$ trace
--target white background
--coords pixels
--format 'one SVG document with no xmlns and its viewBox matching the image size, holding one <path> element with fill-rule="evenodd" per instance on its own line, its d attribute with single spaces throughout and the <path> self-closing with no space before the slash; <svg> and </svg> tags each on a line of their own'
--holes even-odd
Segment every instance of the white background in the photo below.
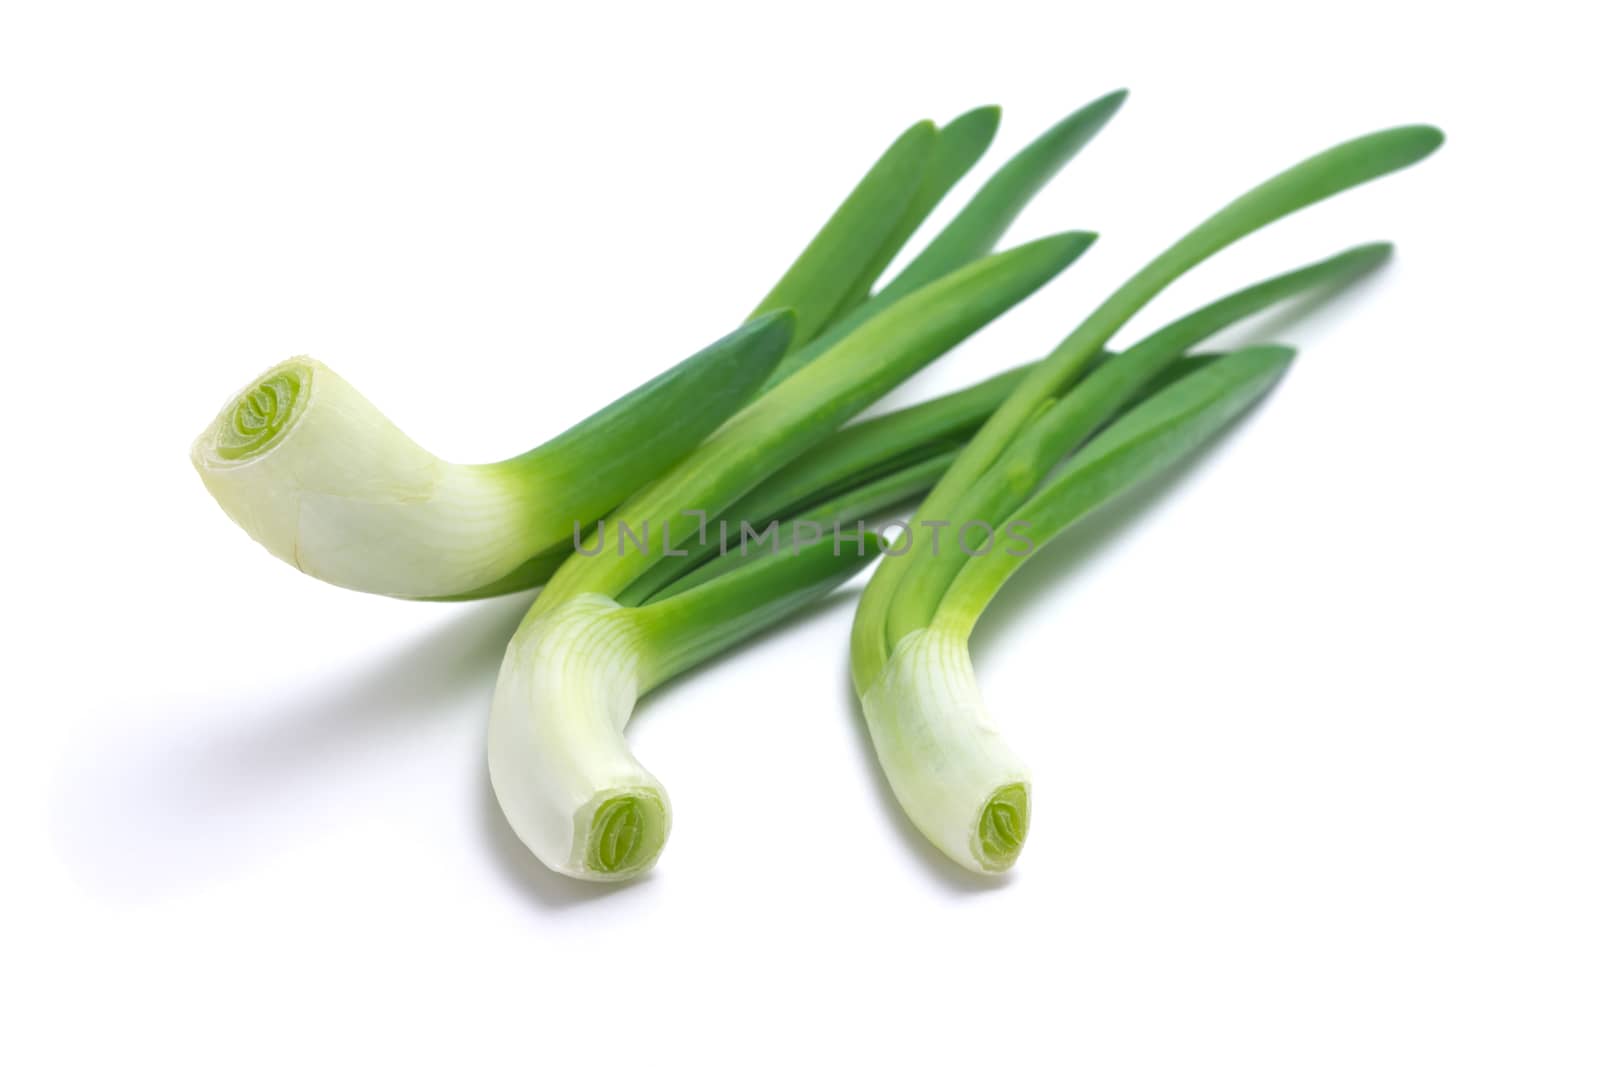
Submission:
<svg viewBox="0 0 1600 1067">
<path fill-rule="evenodd" d="M 0 946 L 8 1063 L 442 1062 L 1063 1060 L 1087 1064 L 1594 1064 L 1600 1056 L 1600 731 L 1597 689 L 1596 348 L 1592 41 L 1572 4 L 959 4 L 895 5 L 263 5 L 8 4 L 0 25 L 0 352 L 5 360 L 6 612 Z M 227 521 L 188 468 L 187 445 L 230 393 L 277 359 L 308 352 L 335 367 L 420 441 L 453 460 L 492 460 L 529 447 L 724 331 L 754 304 L 876 154 L 906 124 L 996 102 L 1007 108 L 998 142 L 937 223 L 1002 159 L 1070 109 L 1123 84 L 1133 95 L 1115 121 L 1026 213 L 1011 241 L 1072 227 L 1103 233 L 1089 256 L 1014 314 L 919 377 L 893 401 L 934 394 L 1042 353 L 1129 272 L 1226 199 L 1304 155 L 1371 128 L 1428 120 L 1451 136 L 1433 160 L 1272 228 L 1180 282 L 1127 336 L 1240 284 L 1372 238 L 1399 242 L 1389 269 L 1311 316 L 1243 332 L 1293 339 L 1303 356 L 1272 400 L 1181 476 L 1102 517 L 1036 561 L 988 617 L 973 646 L 987 698 L 1036 774 L 1034 830 L 1013 876 L 981 884 L 948 866 L 907 827 L 878 776 L 845 679 L 846 597 L 647 699 L 630 734 L 673 795 L 676 829 L 657 871 L 640 885 L 599 890 L 550 876 L 515 843 L 488 794 L 482 748 L 493 669 L 527 598 L 458 607 L 389 602 L 320 586 L 273 561 Z"/>
</svg>

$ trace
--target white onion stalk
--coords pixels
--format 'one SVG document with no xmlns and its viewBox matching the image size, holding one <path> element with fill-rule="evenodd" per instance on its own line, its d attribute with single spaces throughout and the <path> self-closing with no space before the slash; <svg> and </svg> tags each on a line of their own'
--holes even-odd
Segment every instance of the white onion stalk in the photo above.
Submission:
<svg viewBox="0 0 1600 1067">
<path fill-rule="evenodd" d="M 661 783 L 634 758 L 622 733 L 639 695 L 651 685 L 645 670 L 647 641 L 633 613 L 606 596 L 585 593 L 546 615 L 534 617 L 515 634 L 497 682 L 488 740 L 489 770 L 494 791 L 516 835 L 549 867 L 569 876 L 593 880 L 626 879 L 653 866 L 670 828 L 671 807 Z"/>
<path fill-rule="evenodd" d="M 906 635 L 895 648 L 880 679 L 861 696 L 863 714 L 881 766 L 894 795 L 915 826 L 946 855 L 977 873 L 996 873 L 1010 867 L 1019 854 L 1027 831 L 1032 783 L 1025 765 L 1005 742 L 982 700 L 964 634 L 933 626 Z"/>
<path fill-rule="evenodd" d="M 231 518 L 272 554 L 308 574 L 337 585 L 403 597 L 425 597 L 474 589 L 506 574 L 545 548 L 527 514 L 542 494 L 537 471 L 497 465 L 463 465 L 443 461 L 415 443 L 342 378 L 315 359 L 297 358 L 276 366 L 232 400 L 194 444 L 191 459 L 209 491 Z"/>
<path fill-rule="evenodd" d="M 629 607 L 602 593 L 579 593 L 528 617 L 511 640 L 497 681 L 488 734 L 490 783 L 513 831 L 549 868 L 575 878 L 603 881 L 633 878 L 653 867 L 671 828 L 671 805 L 664 787 L 634 756 L 623 733 L 637 700 L 654 687 L 820 597 L 872 560 L 879 545 L 870 537 L 855 551 L 838 553 L 829 541 L 786 547 L 782 553 L 754 558 L 731 570 L 704 567 L 642 605 Z M 901 474 L 880 479 L 877 490 L 859 490 L 835 502 L 846 511 L 869 495 L 886 502 L 904 490 Z"/>
</svg>

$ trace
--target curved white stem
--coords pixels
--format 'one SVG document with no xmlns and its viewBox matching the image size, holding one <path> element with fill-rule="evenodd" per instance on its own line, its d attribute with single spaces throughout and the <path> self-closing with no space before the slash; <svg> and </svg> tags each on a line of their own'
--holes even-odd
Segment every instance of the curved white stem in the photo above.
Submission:
<svg viewBox="0 0 1600 1067">
<path fill-rule="evenodd" d="M 670 804 L 661 783 L 634 758 L 622 733 L 644 683 L 644 641 L 630 611 L 602 594 L 582 594 L 531 620 L 512 638 L 498 677 L 489 726 L 488 747 L 490 778 L 499 803 L 519 838 L 549 867 L 566 875 L 593 880 L 617 880 L 636 876 L 654 864 L 671 826 Z"/>
<path fill-rule="evenodd" d="M 982 700 L 964 635 L 944 628 L 932 627 L 909 632 L 896 646 L 882 675 L 862 696 L 863 709 L 874 748 L 889 784 L 911 821 L 936 846 L 959 865 L 980 873 L 997 873 L 1010 867 L 1019 856 L 1028 826 L 1031 786 L 1029 771 L 1001 737 Z"/>
<path fill-rule="evenodd" d="M 270 552 L 308 574 L 339 586 L 403 597 L 451 596 L 480 587 L 504 576 L 545 547 L 529 536 L 530 487 L 526 471 L 499 465 L 472 466 L 444 462 L 414 442 L 343 379 L 316 360 L 297 358 L 276 366 L 230 401 L 194 443 L 191 458 L 206 486 L 229 516 Z"/>
</svg>

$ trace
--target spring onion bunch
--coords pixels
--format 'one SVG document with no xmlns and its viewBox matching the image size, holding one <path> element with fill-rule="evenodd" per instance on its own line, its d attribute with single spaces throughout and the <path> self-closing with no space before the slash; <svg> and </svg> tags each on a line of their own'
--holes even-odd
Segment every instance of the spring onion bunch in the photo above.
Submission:
<svg viewBox="0 0 1600 1067">
<path fill-rule="evenodd" d="M 942 126 L 917 122 L 888 147 L 742 326 L 553 439 L 514 458 L 484 465 L 446 462 L 410 439 L 348 383 L 319 362 L 301 357 L 273 367 L 232 398 L 195 442 L 191 460 L 222 509 L 270 552 L 310 575 L 352 589 L 411 599 L 462 600 L 545 586 L 509 643 L 497 679 L 487 740 L 492 788 L 515 833 L 549 868 L 583 879 L 634 878 L 655 864 L 671 828 L 668 793 L 631 752 L 623 730 L 642 694 L 810 602 L 883 554 L 857 613 L 851 641 L 851 669 L 880 766 L 912 822 L 955 862 L 985 873 L 1009 868 L 1026 840 L 1032 781 L 983 708 L 966 642 L 985 607 L 1028 555 L 999 549 L 1000 531 L 1023 530 L 1029 547 L 1047 542 L 1093 509 L 1186 456 L 1266 392 L 1290 364 L 1289 349 L 1263 345 L 1215 355 L 1197 349 L 1222 329 L 1289 298 L 1349 282 L 1387 257 L 1388 245 L 1364 245 L 1250 286 L 1192 312 L 1119 352 L 1106 348 L 1122 325 L 1171 282 L 1209 256 L 1279 217 L 1425 157 L 1442 139 L 1431 127 L 1402 127 L 1346 143 L 1290 169 L 1225 207 L 1133 276 L 1044 359 L 902 411 L 851 422 L 892 388 L 1040 288 L 1084 253 L 1094 235 L 1070 231 L 997 253 L 993 249 L 1027 203 L 1116 113 L 1125 95 L 1118 91 L 1077 110 L 1008 160 L 903 270 L 880 285 L 880 275 L 994 139 L 999 110 L 980 107 Z M 865 529 L 864 519 L 927 494 L 910 527 L 946 526 L 965 551 L 938 553 L 925 538 L 889 543 Z M 729 527 L 741 541 L 757 532 L 757 553 L 726 546 Z M 983 531 L 977 551 L 967 550 L 972 525 Z"/>
<path fill-rule="evenodd" d="M 1279 298 L 1363 268 L 1386 253 L 1385 246 L 1368 247 L 1256 286 L 1194 313 L 1113 357 L 1102 351 L 1119 328 L 1166 286 L 1206 258 L 1275 220 L 1355 185 L 1418 162 L 1442 143 L 1439 131 L 1416 125 L 1383 131 L 1339 145 L 1276 176 L 1229 204 L 1153 260 L 1113 294 L 1022 380 L 963 448 L 917 510 L 912 531 L 933 522 L 1003 531 L 1020 525 L 1035 546 L 1048 542 L 1085 514 L 1187 455 L 1266 391 L 1285 370 L 1293 353 L 1279 347 L 1250 348 L 1189 367 L 1184 352 L 1223 326 Z M 1003 740 L 979 693 L 967 644 L 971 630 L 998 589 L 1025 561 L 1027 554 L 996 549 L 979 554 L 938 553 L 924 537 L 891 554 L 875 572 L 858 607 L 851 642 L 852 673 L 874 749 L 895 796 L 914 825 L 951 860 L 975 872 L 994 873 L 1010 868 L 1021 852 L 1030 820 L 1031 780 L 1023 762 Z M 1172 383 L 1125 411 L 1139 390 L 1163 378 Z"/>
</svg>

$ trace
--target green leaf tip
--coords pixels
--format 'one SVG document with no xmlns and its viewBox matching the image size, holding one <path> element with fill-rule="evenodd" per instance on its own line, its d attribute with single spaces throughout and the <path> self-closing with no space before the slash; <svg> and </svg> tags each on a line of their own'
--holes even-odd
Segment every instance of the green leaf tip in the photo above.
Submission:
<svg viewBox="0 0 1600 1067">
<path fill-rule="evenodd" d="M 1062 269 L 1084 253 L 1100 238 L 1098 232 L 1073 230 L 1037 239 L 1018 248 L 1033 246 L 1053 251 L 1065 260 Z"/>
<path fill-rule="evenodd" d="M 1359 271 L 1376 268 L 1391 259 L 1395 249 L 1393 242 L 1379 241 L 1356 246 L 1342 254 L 1343 258 L 1356 263 L 1355 270 Z"/>
<path fill-rule="evenodd" d="M 1025 151 L 1043 154 L 1060 153 L 1061 158 L 1052 164 L 1045 176 L 1047 178 L 1098 134 L 1118 112 L 1128 96 L 1128 89 L 1119 89 L 1104 95 L 1081 107 L 1055 124 L 1043 134 Z"/>
<path fill-rule="evenodd" d="M 1443 131 L 1435 126 L 1423 124 L 1411 124 L 1392 128 L 1371 134 L 1368 139 L 1380 145 L 1392 155 L 1394 169 L 1410 165 L 1425 159 L 1443 145 L 1445 138 Z"/>
<path fill-rule="evenodd" d="M 1442 145 L 1445 135 L 1436 127 L 1425 125 L 1408 125 L 1381 130 L 1348 140 L 1308 159 L 1258 188 L 1267 188 L 1284 181 L 1304 180 L 1308 174 L 1323 170 L 1333 179 L 1329 187 L 1320 189 L 1314 181 L 1305 188 L 1314 194 L 1304 202 L 1309 203 L 1338 191 L 1363 183 L 1415 164 L 1428 157 Z"/>
<path fill-rule="evenodd" d="M 1426 149 L 1422 152 L 1424 156 L 1436 150 L 1443 145 L 1446 140 L 1446 136 L 1442 129 L 1429 124 L 1414 124 L 1400 129 L 1413 131 L 1420 144 L 1426 144 Z"/>
<path fill-rule="evenodd" d="M 997 873 L 1010 868 L 1020 856 L 1029 825 L 1030 807 L 1027 786 L 1021 783 L 1012 783 L 999 789 L 989 797 L 980 815 L 976 832 L 976 851 L 981 864 L 985 870 Z"/>
<path fill-rule="evenodd" d="M 1103 112 L 1106 120 L 1115 114 L 1125 102 L 1129 94 L 1130 90 L 1126 88 L 1120 88 L 1106 94 L 1085 106 L 1083 111 L 1089 113 L 1096 113 Z"/>
<path fill-rule="evenodd" d="M 787 348 L 796 328 L 798 317 L 797 311 L 790 307 L 782 307 L 763 312 L 749 319 L 740 329 L 741 333 L 747 331 L 750 335 L 770 334 L 765 340 L 776 345 L 781 350 Z"/>
<path fill-rule="evenodd" d="M 969 125 L 974 131 L 984 131 L 985 139 L 992 138 L 1000 123 L 1003 111 L 999 105 L 985 105 L 972 109 L 957 116 L 944 125 L 942 132 L 946 132 Z"/>
</svg>

